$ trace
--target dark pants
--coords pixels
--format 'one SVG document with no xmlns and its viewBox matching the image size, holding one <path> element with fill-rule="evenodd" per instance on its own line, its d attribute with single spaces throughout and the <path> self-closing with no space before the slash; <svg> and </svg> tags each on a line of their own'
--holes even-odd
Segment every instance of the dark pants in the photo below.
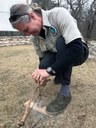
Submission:
<svg viewBox="0 0 96 128">
<path fill-rule="evenodd" d="M 45 69 L 50 66 L 54 66 L 52 67 L 56 69 L 55 72 L 56 70 L 56 81 L 57 79 L 58 83 L 60 83 L 64 85 L 69 85 L 71 80 L 72 67 L 75 66 L 81 65 L 81 64 L 85 62 L 85 61 L 88 57 L 89 51 L 87 45 L 80 40 L 82 39 L 77 39 L 73 41 L 66 45 L 65 42 L 64 38 L 63 37 L 59 37 L 56 43 L 56 45 L 57 53 L 54 53 L 50 51 L 46 51 L 44 54 L 44 57 L 41 59 L 39 67 L 41 69 Z"/>
</svg>

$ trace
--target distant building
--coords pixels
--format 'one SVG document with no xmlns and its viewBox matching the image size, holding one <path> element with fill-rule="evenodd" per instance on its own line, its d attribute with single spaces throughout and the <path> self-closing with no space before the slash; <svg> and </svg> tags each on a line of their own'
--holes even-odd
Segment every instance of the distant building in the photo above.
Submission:
<svg viewBox="0 0 96 128">
<path fill-rule="evenodd" d="M 10 13 L 10 7 L 14 4 L 21 3 L 28 4 L 32 1 L 30 0 L 14 0 L 11 2 L 10 3 L 11 0 L 4 2 L 4 0 L 2 0 L 2 2 L 0 4 L 0 36 L 5 35 L 11 35 L 9 34 L 15 35 L 16 33 L 16 35 L 20 34 L 21 36 L 21 33 L 17 32 L 16 31 L 14 28 L 13 29 L 9 21 Z"/>
</svg>

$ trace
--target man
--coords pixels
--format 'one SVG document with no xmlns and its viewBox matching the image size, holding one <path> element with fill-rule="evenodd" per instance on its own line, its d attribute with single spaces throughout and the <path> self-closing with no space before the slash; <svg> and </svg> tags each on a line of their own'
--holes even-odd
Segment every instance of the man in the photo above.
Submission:
<svg viewBox="0 0 96 128">
<path fill-rule="evenodd" d="M 11 7 L 10 12 L 10 17 L 9 19 L 13 27 L 28 36 L 33 35 L 34 39 L 35 40 L 32 40 L 33 43 L 40 61 L 39 68 L 34 71 L 32 75 L 32 77 L 35 81 L 37 84 L 42 85 L 46 84 L 47 79 L 51 76 L 55 76 L 54 82 L 56 83 L 60 83 L 61 87 L 59 92 L 57 96 L 54 101 L 51 102 L 46 108 L 46 112 L 50 114 L 58 114 L 64 110 L 70 102 L 71 101 L 70 86 L 72 67 L 75 66 L 79 65 L 85 62 L 85 61 L 88 57 L 88 48 L 77 26 L 76 21 L 70 14 L 66 9 L 58 7 L 47 11 L 42 10 L 41 8 L 36 5 L 31 7 L 28 6 L 23 4 L 16 4 Z"/>
</svg>

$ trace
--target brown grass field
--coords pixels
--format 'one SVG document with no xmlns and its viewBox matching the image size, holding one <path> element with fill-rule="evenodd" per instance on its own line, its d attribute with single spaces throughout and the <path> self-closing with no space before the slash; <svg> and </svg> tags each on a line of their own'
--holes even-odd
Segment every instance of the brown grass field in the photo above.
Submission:
<svg viewBox="0 0 96 128">
<path fill-rule="evenodd" d="M 35 89 L 36 85 L 33 81 L 31 77 L 31 75 L 34 70 L 34 69 L 38 67 L 38 58 L 35 53 L 34 49 L 32 45 L 25 45 L 21 46 L 18 46 L 0 47 L 0 128 L 15 128 L 15 124 L 16 122 L 22 114 L 24 110 L 24 104 L 29 97 L 33 90 Z M 24 128 L 32 128 L 32 126 L 37 120 L 41 118 L 42 119 L 36 127 L 37 128 L 96 128 L 96 60 L 90 59 L 88 59 L 83 65 L 76 67 L 73 68 L 72 78 L 70 87 L 72 96 L 72 101 L 64 112 L 56 116 L 52 117 L 46 117 L 46 116 L 32 110 L 27 119 Z M 53 76 L 52 78 L 42 92 L 42 97 L 46 103 L 44 104 L 48 104 L 56 95 L 56 94 L 59 90 L 59 85 L 54 85 L 53 80 Z"/>
</svg>

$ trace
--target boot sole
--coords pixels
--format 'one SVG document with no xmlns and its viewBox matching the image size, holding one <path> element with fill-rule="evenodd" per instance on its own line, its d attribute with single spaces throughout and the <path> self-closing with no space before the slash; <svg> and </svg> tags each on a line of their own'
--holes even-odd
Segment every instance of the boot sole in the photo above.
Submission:
<svg viewBox="0 0 96 128">
<path fill-rule="evenodd" d="M 47 114 L 50 115 L 56 116 L 57 115 L 65 111 L 63 110 L 65 109 L 62 110 L 58 112 L 50 112 L 46 111 Z"/>
</svg>

